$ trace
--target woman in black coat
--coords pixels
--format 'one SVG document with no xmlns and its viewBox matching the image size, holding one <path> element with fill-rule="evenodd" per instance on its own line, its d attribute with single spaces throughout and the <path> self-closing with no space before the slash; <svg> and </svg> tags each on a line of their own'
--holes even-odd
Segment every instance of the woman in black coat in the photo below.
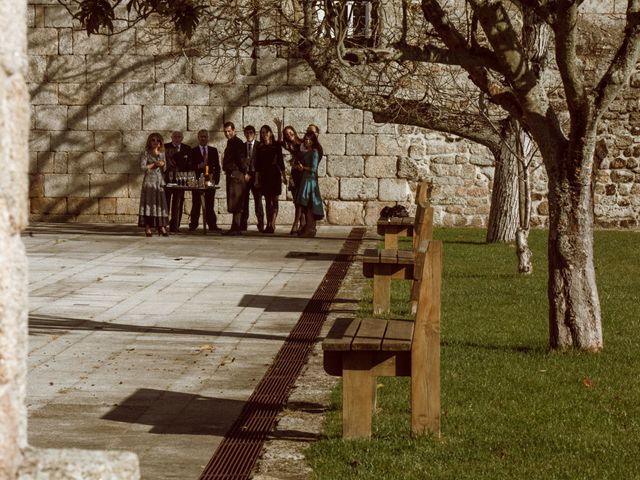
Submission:
<svg viewBox="0 0 640 480">
<path fill-rule="evenodd" d="M 286 182 L 286 176 L 282 150 L 279 144 L 275 141 L 272 129 L 267 125 L 263 125 L 260 130 L 260 142 L 256 148 L 255 166 L 257 177 L 257 182 L 261 191 L 265 198 L 266 208 L 267 225 L 264 231 L 266 233 L 274 233 L 276 225 L 276 220 L 278 212 L 278 199 L 282 192 L 282 184 Z"/>
</svg>

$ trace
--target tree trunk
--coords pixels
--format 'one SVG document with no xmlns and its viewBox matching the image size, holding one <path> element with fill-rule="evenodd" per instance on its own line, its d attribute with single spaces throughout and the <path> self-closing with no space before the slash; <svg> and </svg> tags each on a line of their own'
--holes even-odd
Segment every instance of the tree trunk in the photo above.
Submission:
<svg viewBox="0 0 640 480">
<path fill-rule="evenodd" d="M 501 132 L 502 142 L 499 153 L 495 154 L 495 171 L 486 239 L 486 243 L 501 242 L 510 242 L 514 240 L 518 222 L 518 159 L 516 154 L 517 136 L 517 129 L 514 129 L 514 121 L 508 117 Z"/>
<path fill-rule="evenodd" d="M 589 351 L 600 351 L 603 347 L 603 342 L 600 306 L 596 283 L 593 252 L 593 193 L 591 187 L 590 168 L 575 167 L 576 163 L 582 166 L 592 165 L 595 140 L 595 133 L 581 152 L 570 153 L 568 158 L 557 158 L 554 163 L 556 167 L 549 172 L 549 194 L 550 222 L 548 248 L 549 276 L 548 282 L 550 348 L 564 350 L 572 348 Z"/>
</svg>

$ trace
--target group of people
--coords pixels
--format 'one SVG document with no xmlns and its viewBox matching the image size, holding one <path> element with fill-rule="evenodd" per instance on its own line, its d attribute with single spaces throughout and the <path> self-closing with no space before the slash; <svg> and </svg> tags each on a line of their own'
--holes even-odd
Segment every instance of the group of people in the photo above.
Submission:
<svg viewBox="0 0 640 480">
<path fill-rule="evenodd" d="M 160 236 L 168 236 L 170 232 L 178 233 L 184 206 L 184 190 L 164 188 L 176 179 L 178 172 L 194 172 L 197 179 L 204 175 L 213 185 L 218 185 L 223 170 L 226 177 L 227 211 L 232 214 L 231 226 L 223 235 L 238 235 L 247 230 L 250 193 L 253 197 L 258 231 L 265 233 L 275 233 L 279 202 L 283 184 L 291 191 L 295 207 L 294 219 L 290 234 L 313 238 L 316 234 L 316 221 L 325 217 L 318 182 L 318 166 L 324 152 L 318 140 L 319 128 L 312 124 L 301 139 L 292 126 L 286 126 L 281 135 L 276 136 L 270 126 L 262 125 L 257 139 L 255 127 L 247 125 L 243 130 L 246 141 L 239 139 L 233 122 L 226 122 L 223 126 L 227 141 L 221 165 L 217 149 L 209 145 L 209 132 L 204 129 L 197 132 L 198 145 L 191 147 L 183 143 L 183 134 L 179 130 L 171 133 L 171 142 L 164 144 L 161 134 L 153 133 L 148 136 L 145 149 L 140 156 L 140 167 L 145 172 L 141 193 L 138 225 L 144 228 L 146 236 L 151 237 L 155 228 Z M 204 195 L 204 222 L 213 231 L 220 231 L 214 207 L 215 189 L 206 189 Z M 198 229 L 202 205 L 199 192 L 193 192 L 189 226 L 190 232 Z M 287 178 L 283 154 L 284 149 L 290 154 L 291 176 Z"/>
</svg>

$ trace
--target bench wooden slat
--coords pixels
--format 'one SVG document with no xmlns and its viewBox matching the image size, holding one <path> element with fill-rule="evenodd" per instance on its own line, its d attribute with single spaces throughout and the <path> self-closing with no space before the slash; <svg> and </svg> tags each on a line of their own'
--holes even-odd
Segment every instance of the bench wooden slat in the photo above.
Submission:
<svg viewBox="0 0 640 480">
<path fill-rule="evenodd" d="M 397 259 L 398 250 L 394 249 L 383 249 L 379 251 L 380 253 L 380 263 L 394 264 L 398 263 L 398 257 Z"/>
<path fill-rule="evenodd" d="M 360 320 L 360 325 L 357 333 L 351 344 L 351 349 L 355 351 L 358 350 L 380 350 L 387 324 L 386 320 L 366 318 Z"/>
<path fill-rule="evenodd" d="M 350 350 L 353 339 L 357 332 L 360 324 L 360 320 L 356 318 L 337 318 L 327 335 L 322 343 L 323 350 L 330 351 L 346 351 Z"/>
<path fill-rule="evenodd" d="M 415 260 L 415 255 L 413 251 L 407 250 L 398 250 L 397 253 L 397 263 L 400 264 L 410 265 L 414 264 Z"/>
<path fill-rule="evenodd" d="M 366 263 L 376 263 L 378 262 L 380 258 L 380 254 L 378 250 L 379 249 L 365 249 L 362 257 L 362 261 Z"/>
<path fill-rule="evenodd" d="M 414 321 L 390 320 L 387 323 L 387 328 L 382 345 L 382 351 L 410 351 L 412 342 L 414 327 Z"/>
</svg>

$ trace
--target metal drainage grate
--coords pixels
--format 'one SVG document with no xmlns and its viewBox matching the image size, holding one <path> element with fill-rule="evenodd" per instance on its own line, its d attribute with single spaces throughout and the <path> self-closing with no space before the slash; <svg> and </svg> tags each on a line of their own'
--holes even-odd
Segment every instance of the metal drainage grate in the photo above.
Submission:
<svg viewBox="0 0 640 480">
<path fill-rule="evenodd" d="M 317 341 L 322 327 L 334 299 L 359 247 L 365 232 L 365 228 L 353 228 L 339 253 L 329 269 L 269 368 L 248 400 L 239 417 L 230 429 L 200 476 L 200 480 L 225 479 L 241 480 L 250 478 L 252 470 L 268 435 L 274 428 L 277 415 L 286 404 L 290 392 L 306 361 L 313 346 Z"/>
</svg>

